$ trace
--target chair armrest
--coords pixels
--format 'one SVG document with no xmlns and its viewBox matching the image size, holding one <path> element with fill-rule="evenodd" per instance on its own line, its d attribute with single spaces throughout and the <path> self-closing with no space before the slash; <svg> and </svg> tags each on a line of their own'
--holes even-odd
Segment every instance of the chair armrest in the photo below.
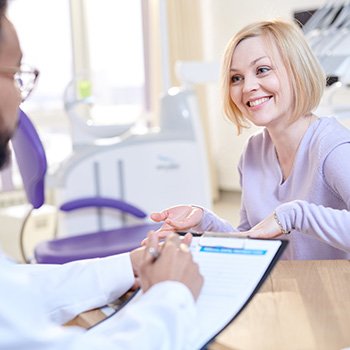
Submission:
<svg viewBox="0 0 350 350">
<path fill-rule="evenodd" d="M 131 204 L 124 201 L 110 198 L 100 197 L 86 197 L 66 202 L 60 206 L 60 210 L 67 212 L 83 208 L 97 207 L 100 208 L 109 208 L 116 209 L 121 211 L 132 215 L 139 218 L 144 218 L 148 215 L 145 212 Z"/>
</svg>

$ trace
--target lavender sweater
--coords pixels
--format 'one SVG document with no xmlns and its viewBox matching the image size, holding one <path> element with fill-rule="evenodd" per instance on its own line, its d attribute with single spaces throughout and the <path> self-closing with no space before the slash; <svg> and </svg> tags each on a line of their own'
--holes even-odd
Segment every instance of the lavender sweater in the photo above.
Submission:
<svg viewBox="0 0 350 350">
<path fill-rule="evenodd" d="M 275 210 L 283 227 L 292 232 L 288 237 L 290 242 L 284 254 L 284 259 L 350 259 L 350 131 L 338 123 L 335 118 L 320 118 L 310 125 L 302 140 L 294 162 L 293 170 L 285 182 L 277 159 L 274 146 L 266 129 L 250 138 L 243 153 L 239 165 L 242 191 L 241 218 L 238 228 L 234 228 L 228 223 L 206 209 L 202 222 L 196 229 L 211 231 L 247 231 Z"/>
</svg>

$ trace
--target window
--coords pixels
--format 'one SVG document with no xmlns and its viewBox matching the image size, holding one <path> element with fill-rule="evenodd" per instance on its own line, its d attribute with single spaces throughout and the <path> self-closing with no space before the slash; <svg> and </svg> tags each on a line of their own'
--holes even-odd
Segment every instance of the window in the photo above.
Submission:
<svg viewBox="0 0 350 350">
<path fill-rule="evenodd" d="M 86 10 L 88 47 L 90 62 L 91 72 L 103 101 L 117 104 L 126 105 L 130 104 L 140 106 L 144 104 L 144 87 L 145 83 L 144 60 L 142 25 L 142 12 L 140 0 L 117 1 L 105 0 L 88 0 L 85 2 Z"/>
<path fill-rule="evenodd" d="M 142 16 L 142 0 L 86 0 L 82 1 L 72 0 L 14 0 L 9 3 L 9 17 L 16 26 L 24 54 L 23 62 L 36 66 L 41 72 L 37 87 L 26 104 L 26 109 L 45 116 L 54 114 L 68 118 L 64 111 L 63 97 L 65 89 L 71 81 L 82 79 L 88 79 L 95 103 L 107 108 L 101 108 L 108 113 L 93 113 L 95 117 L 101 119 L 109 117 L 101 123 L 118 123 L 118 114 L 121 118 L 128 114 L 138 115 L 144 110 L 145 100 L 145 79 Z M 55 122 L 50 117 L 48 121 L 42 120 L 42 124 Z M 116 107 L 111 114 L 111 106 Z M 81 61 L 82 56 L 85 61 Z"/>
<path fill-rule="evenodd" d="M 62 96 L 65 88 L 72 75 L 72 59 L 69 4 L 68 0 L 17 0 L 9 2 L 8 16 L 15 25 L 20 40 L 23 53 L 24 53 L 23 62 L 37 67 L 40 71 L 40 75 L 37 87 L 26 104 L 31 109 L 42 110 L 55 109 L 63 109 Z"/>
</svg>

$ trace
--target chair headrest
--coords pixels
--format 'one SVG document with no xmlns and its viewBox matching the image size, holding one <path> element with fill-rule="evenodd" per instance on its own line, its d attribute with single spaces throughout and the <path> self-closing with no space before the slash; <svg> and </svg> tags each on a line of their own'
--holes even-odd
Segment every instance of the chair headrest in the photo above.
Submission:
<svg viewBox="0 0 350 350">
<path fill-rule="evenodd" d="M 44 194 L 45 178 L 47 167 L 47 162 L 44 148 L 37 132 L 33 124 L 27 115 L 21 110 L 19 110 L 19 117 L 18 126 L 11 140 L 11 141 L 26 194 L 28 201 L 32 204 L 34 208 L 39 208 L 44 204 L 45 198 Z"/>
</svg>

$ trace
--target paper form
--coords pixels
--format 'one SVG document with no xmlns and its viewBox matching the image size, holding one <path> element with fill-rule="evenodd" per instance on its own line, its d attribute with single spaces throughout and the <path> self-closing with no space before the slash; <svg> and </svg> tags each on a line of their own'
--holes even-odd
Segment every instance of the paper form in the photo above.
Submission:
<svg viewBox="0 0 350 350">
<path fill-rule="evenodd" d="M 193 349 L 199 349 L 203 346 L 232 320 L 245 304 L 252 294 L 272 262 L 282 244 L 282 241 L 276 240 L 257 240 L 237 238 L 220 238 L 215 237 L 204 240 L 199 238 L 194 238 L 191 248 L 195 261 L 199 264 L 201 273 L 204 277 L 204 285 L 197 302 L 199 325 L 198 323 L 199 332 L 198 337 L 193 345 Z"/>
<path fill-rule="evenodd" d="M 227 325 L 239 312 L 249 299 L 269 268 L 277 254 L 283 250 L 285 244 L 280 240 L 260 240 L 228 237 L 217 236 L 209 237 L 193 238 L 191 249 L 194 259 L 199 265 L 201 273 L 204 278 L 204 284 L 200 295 L 197 301 L 198 323 L 192 326 L 196 329 L 197 335 L 189 348 L 194 349 L 201 349 Z M 114 329 L 109 329 L 107 323 L 102 322 L 98 327 L 105 328 L 106 334 Z M 139 292 L 129 303 L 135 303 L 143 292 Z M 124 310 L 122 308 L 113 318 L 122 316 Z"/>
</svg>

